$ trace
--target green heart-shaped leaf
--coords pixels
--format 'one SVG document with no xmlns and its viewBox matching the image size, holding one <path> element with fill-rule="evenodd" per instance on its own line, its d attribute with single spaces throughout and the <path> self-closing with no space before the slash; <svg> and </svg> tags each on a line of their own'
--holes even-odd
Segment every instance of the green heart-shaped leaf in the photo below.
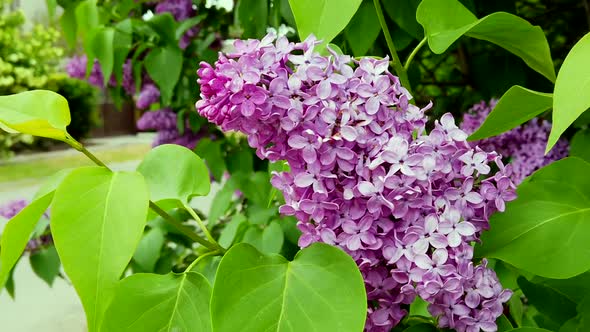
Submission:
<svg viewBox="0 0 590 332">
<path fill-rule="evenodd" d="M 527 65 L 553 82 L 555 81 L 555 73 L 548 43 L 542 29 L 538 26 L 534 26 L 518 16 L 503 12 L 497 12 L 480 19 L 474 15 L 457 0 L 423 0 L 418 7 L 416 15 L 417 20 L 424 28 L 431 50 L 439 55 L 447 50 L 457 39 L 464 35 L 474 38 L 489 41 L 520 57 Z"/>
<path fill-rule="evenodd" d="M 101 330 L 106 332 L 117 331 L 137 332 L 154 331 L 162 331 L 211 332 L 211 322 L 209 310 L 209 305 L 211 294 L 211 286 L 205 277 L 198 273 L 191 272 L 180 274 L 171 273 L 166 275 L 146 274 L 136 274 L 126 278 L 117 286 L 114 298 L 105 314 Z"/>
<path fill-rule="evenodd" d="M 231 248 L 222 259 L 216 276 L 211 305 L 213 327 L 216 332 L 307 331 L 357 332 L 363 330 L 367 308 L 366 295 L 362 277 L 352 258 L 339 249 L 325 244 L 316 243 L 298 253 L 292 263 L 278 255 L 264 255 L 248 244 L 239 244 Z"/>
<path fill-rule="evenodd" d="M 507 204 L 505 212 L 493 214 L 490 220 L 491 229 L 483 233 L 480 246 L 476 247 L 476 256 L 500 259 L 516 267 L 543 277 L 559 279 L 571 278 L 590 269 L 590 255 L 587 255 L 587 245 L 590 240 L 590 179 L 587 175 L 590 168 L 590 164 L 578 158 L 566 158 L 544 167 L 525 180 L 519 187 L 517 200 Z"/>
<path fill-rule="evenodd" d="M 102 316 L 113 295 L 113 289 L 129 262 L 141 237 L 146 221 L 149 198 L 148 190 L 142 175 L 136 172 L 112 172 L 102 167 L 85 167 L 72 171 L 57 188 L 52 206 L 51 229 L 57 249 L 65 271 L 72 282 L 83 304 L 87 318 L 89 331 L 93 332 L 98 330 Z"/>
</svg>

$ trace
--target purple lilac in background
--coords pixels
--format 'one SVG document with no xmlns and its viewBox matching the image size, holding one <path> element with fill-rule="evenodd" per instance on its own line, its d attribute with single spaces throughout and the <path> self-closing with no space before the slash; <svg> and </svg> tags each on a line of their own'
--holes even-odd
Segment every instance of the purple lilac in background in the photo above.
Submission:
<svg viewBox="0 0 590 332">
<path fill-rule="evenodd" d="M 545 155 L 546 144 L 551 130 L 551 123 L 545 120 L 536 118 L 503 134 L 471 143 L 478 146 L 485 151 L 494 151 L 510 162 L 511 168 L 511 174 L 510 176 L 514 183 L 518 184 L 535 171 L 553 162 L 568 156 L 569 148 L 568 141 L 562 138 L 558 141 L 549 153 Z M 492 100 L 488 103 L 483 101 L 475 105 L 463 116 L 463 120 L 460 126 L 466 133 L 471 134 L 477 130 L 483 123 L 496 104 L 498 100 Z"/>
<path fill-rule="evenodd" d="M 202 132 L 196 133 L 192 132 L 188 125 L 186 127 L 182 136 L 179 132 L 177 126 L 177 114 L 167 108 L 159 110 L 145 112 L 137 123 L 137 128 L 140 130 L 153 130 L 157 131 L 157 136 L 153 143 L 153 147 L 164 144 L 176 144 L 184 146 L 192 150 L 195 148 L 199 140 L 206 135 Z"/>
<path fill-rule="evenodd" d="M 29 201 L 21 199 L 19 200 L 14 200 L 0 206 L 0 217 L 7 219 L 12 219 L 17 215 L 25 208 L 29 205 Z M 51 245 L 53 242 L 51 235 L 45 235 L 38 238 L 30 239 L 27 244 L 25 250 L 29 252 L 33 252 L 37 250 L 43 246 Z M 48 211 L 43 214 L 43 218 L 50 219 L 50 215 Z"/>
<path fill-rule="evenodd" d="M 235 53 L 221 55 L 213 66 L 202 62 L 198 71 L 202 99 L 195 104 L 200 113 L 225 131 L 236 130 L 247 134 L 249 143 L 261 158 L 288 161 L 292 171 L 273 174 L 272 184 L 284 193 L 286 204 L 279 209 L 284 215 L 296 215 L 302 234 L 298 245 L 305 247 L 316 241 L 340 246 L 355 259 L 365 279 L 369 303 L 366 331 L 390 331 L 408 312 L 404 309 L 418 296 L 429 302 L 429 310 L 438 320 L 438 325 L 462 331 L 496 330 L 495 322 L 512 293 L 501 286 L 493 270 L 487 268 L 485 259 L 480 265 L 474 265 L 472 244 L 488 226 L 489 215 L 504 208 L 504 202 L 515 199 L 515 187 L 509 176 L 509 166 L 505 166 L 497 153 L 471 147 L 466 141 L 467 134 L 456 126 L 452 115 L 445 114 L 427 135 L 424 129 L 426 120 L 423 109 L 408 103 L 412 98 L 396 77 L 388 72 L 389 59 L 378 60 L 369 58 L 358 60 L 332 52 L 327 56 L 320 56 L 314 49 L 318 43 L 312 36 L 302 43 L 291 43 L 286 39 L 268 35 L 262 40 L 235 41 Z"/>
<path fill-rule="evenodd" d="M 86 80 L 86 71 L 88 60 L 86 55 L 74 56 L 66 65 L 65 69 L 69 76 L 73 78 L 77 78 L 82 80 Z M 135 91 L 135 83 L 133 79 L 132 66 L 131 60 L 129 59 L 123 64 L 123 72 L 122 85 L 127 94 L 133 95 Z M 88 82 L 97 87 L 103 87 L 103 82 L 104 76 L 98 60 L 95 59 L 89 76 L 88 77 Z M 112 75 L 108 83 L 111 86 L 117 86 L 116 78 Z"/>
</svg>

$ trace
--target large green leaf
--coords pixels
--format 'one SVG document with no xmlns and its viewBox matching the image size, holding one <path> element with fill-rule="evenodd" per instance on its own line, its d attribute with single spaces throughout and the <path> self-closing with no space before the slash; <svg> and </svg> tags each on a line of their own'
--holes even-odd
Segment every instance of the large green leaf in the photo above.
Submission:
<svg viewBox="0 0 590 332">
<path fill-rule="evenodd" d="M 503 12 L 496 12 L 478 20 L 474 15 L 457 0 L 423 0 L 418 7 L 416 15 L 418 22 L 423 26 L 428 38 L 428 43 L 433 52 L 440 54 L 447 50 L 453 43 L 463 35 L 491 42 L 520 57 L 529 66 L 553 82 L 555 78 L 555 73 L 548 43 L 542 29 L 538 26 L 534 26 L 518 16 Z"/>
<path fill-rule="evenodd" d="M 363 2 L 345 30 L 344 34 L 355 56 L 364 56 L 370 48 L 375 42 L 381 31 L 381 27 L 379 21 L 375 8 L 372 2 Z"/>
<path fill-rule="evenodd" d="M 588 295 L 590 295 L 590 270 L 573 278 L 563 279 L 551 279 L 539 277 L 534 277 L 531 281 L 535 283 L 552 289 L 568 298 L 574 302 L 579 303 Z"/>
<path fill-rule="evenodd" d="M 21 256 L 37 224 L 51 203 L 55 193 L 51 192 L 38 198 L 31 203 L 7 223 L 3 231 L 0 241 L 0 289 L 4 286 L 8 279 L 13 268 Z"/>
<path fill-rule="evenodd" d="M 213 327 L 216 332 L 237 331 L 247 332 L 272 331 L 328 331 L 341 332 L 346 331 L 357 332 L 363 330 L 366 313 L 366 296 L 362 277 L 354 261 L 340 249 L 323 244 L 316 243 L 298 253 L 291 263 L 281 256 L 275 255 L 266 256 L 248 244 L 238 244 L 228 251 L 221 262 L 216 276 L 211 305 Z"/>
<path fill-rule="evenodd" d="M 209 303 L 211 295 L 211 287 L 207 279 L 200 274 L 193 272 L 162 275 L 150 274 L 136 274 L 126 278 L 117 286 L 114 298 L 105 314 L 104 321 L 100 331 L 110 332 L 115 331 L 137 332 L 166 331 L 207 332 L 211 331 L 211 323 L 209 309 Z"/>
<path fill-rule="evenodd" d="M 590 96 L 587 91 L 590 91 L 590 32 L 575 44 L 566 57 L 559 71 L 554 90 L 553 113 L 553 125 L 547 145 L 547 152 L 551 149 L 565 130 L 585 111 L 590 107 Z"/>
<path fill-rule="evenodd" d="M 12 95 L 0 96 L 0 128 L 13 133 L 17 132 L 27 134 L 55 139 L 65 141 L 72 140 L 67 133 L 66 128 L 70 123 L 70 113 L 67 100 L 62 96 L 54 92 L 45 90 L 33 90 Z"/>
<path fill-rule="evenodd" d="M 101 167 L 87 167 L 75 170 L 66 177 L 56 191 L 52 207 L 51 226 L 54 241 L 65 271 L 80 297 L 86 313 L 90 332 L 97 331 L 100 326 L 100 320 L 113 294 L 113 288 L 118 281 L 130 260 L 141 237 L 146 221 L 149 198 L 148 190 L 142 175 L 136 172 L 113 172 Z"/>
<path fill-rule="evenodd" d="M 416 14 L 418 6 L 422 0 L 398 0 L 394 1 L 384 0 L 382 4 L 386 12 L 396 24 L 413 37 L 419 39 L 423 38 L 423 30 L 419 23 L 416 20 Z M 395 44 L 396 48 L 399 45 Z"/>
<path fill-rule="evenodd" d="M 151 198 L 154 202 L 159 202 L 167 200 L 173 200 L 185 204 L 189 203 L 191 198 L 195 196 L 206 196 L 210 190 L 210 180 L 209 173 L 205 164 L 198 156 L 189 149 L 179 145 L 169 144 L 165 144 L 157 147 L 151 150 L 145 157 L 137 169 L 145 178 L 150 190 Z"/>
<path fill-rule="evenodd" d="M 565 323 L 568 320 L 576 316 L 576 303 L 572 301 L 567 297 L 552 288 L 546 286 L 533 283 L 522 276 L 518 278 L 518 284 L 528 301 L 527 303 L 536 307 L 539 312 L 549 317 L 553 321 L 561 325 Z"/>
<path fill-rule="evenodd" d="M 550 331 L 542 328 L 534 327 L 519 327 L 521 328 L 517 328 L 507 331 L 510 332 L 552 332 Z"/>
<path fill-rule="evenodd" d="M 92 50 L 98 60 L 100 64 L 103 75 L 103 85 L 106 86 L 111 77 L 113 71 L 114 65 L 114 45 L 115 29 L 108 27 L 100 28 L 96 31 L 92 40 Z"/>
<path fill-rule="evenodd" d="M 330 42 L 347 26 L 362 2 L 362 0 L 289 0 L 290 6 L 294 15 L 299 35 L 302 41 L 312 34 L 322 40 L 324 45 Z"/>
<path fill-rule="evenodd" d="M 490 221 L 491 229 L 482 235 L 482 244 L 476 248 L 476 256 L 481 257 L 488 257 L 500 259 L 516 267 L 543 277 L 561 279 L 573 277 L 590 269 L 590 253 L 587 245 L 590 241 L 590 201 L 590 177 L 587 176 L 590 164 L 578 158 L 567 158 L 548 165 L 535 173 L 518 187 L 518 199 L 507 204 L 506 212 L 493 214 Z"/>
<path fill-rule="evenodd" d="M 527 89 L 520 86 L 513 86 L 503 95 L 485 121 L 478 130 L 469 137 L 469 140 L 478 140 L 497 135 L 516 127 L 551 108 L 553 99 L 551 94 L 542 93 Z"/>
<path fill-rule="evenodd" d="M 577 157 L 583 159 L 588 162 L 590 162 L 590 129 L 586 129 L 582 130 L 579 130 L 573 137 L 570 143 L 570 149 L 569 154 L 573 157 Z"/>
<path fill-rule="evenodd" d="M 182 52 L 178 46 L 173 45 L 169 45 L 165 47 L 152 49 L 146 57 L 144 61 L 145 67 L 149 75 L 159 87 L 162 95 L 163 102 L 166 106 L 170 103 L 174 89 L 180 77 L 183 64 L 183 56 Z"/>
</svg>

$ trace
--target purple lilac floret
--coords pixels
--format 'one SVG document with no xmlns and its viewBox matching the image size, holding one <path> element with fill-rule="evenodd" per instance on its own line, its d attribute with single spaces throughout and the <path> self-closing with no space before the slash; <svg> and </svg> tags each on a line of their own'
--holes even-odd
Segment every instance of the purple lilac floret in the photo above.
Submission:
<svg viewBox="0 0 590 332">
<path fill-rule="evenodd" d="M 560 139 L 555 145 L 549 153 L 545 156 L 545 149 L 549 134 L 551 130 L 551 124 L 547 120 L 535 118 L 528 122 L 503 134 L 478 141 L 473 143 L 485 151 L 495 151 L 510 161 L 511 169 L 512 174 L 510 176 L 514 183 L 518 184 L 535 171 L 553 162 L 568 156 L 569 150 L 569 145 L 566 139 Z M 482 124 L 495 106 L 498 101 L 493 99 L 488 103 L 483 101 L 473 106 L 468 113 L 465 113 L 460 128 L 470 135 L 477 130 Z"/>
<path fill-rule="evenodd" d="M 136 107 L 143 110 L 149 108 L 153 104 L 159 102 L 160 98 L 160 92 L 158 88 L 152 83 L 148 83 L 143 85 L 136 102 Z"/>
<path fill-rule="evenodd" d="M 155 8 L 156 13 L 159 14 L 166 12 L 168 12 L 174 17 L 176 21 L 182 21 L 194 16 L 195 16 L 196 12 L 193 8 L 192 0 L 162 0 L 164 1 L 159 1 Z"/>
<path fill-rule="evenodd" d="M 494 272 L 486 267 L 486 262 L 474 267 L 472 242 L 478 240 L 481 232 L 489 227 L 488 218 L 503 202 L 515 199 L 515 188 L 498 154 L 471 147 L 466 141 L 467 134 L 456 126 L 452 115 L 445 114 L 427 135 L 424 129 L 426 121 L 423 110 L 409 103 L 411 96 L 388 70 L 389 59 L 377 60 L 369 58 L 358 60 L 331 52 L 329 56 L 321 56 L 313 49 L 318 43 L 312 36 L 302 43 L 292 44 L 286 39 L 268 35 L 262 40 L 235 41 L 235 53 L 220 55 L 214 66 L 202 62 L 198 71 L 202 99 L 195 104 L 199 113 L 225 130 L 236 130 L 247 134 L 249 143 L 261 158 L 288 161 L 292 171 L 273 174 L 272 184 L 284 194 L 286 204 L 280 207 L 281 214 L 296 216 L 302 235 L 298 244 L 304 248 L 314 242 L 323 242 L 341 247 L 355 259 L 365 279 L 369 303 L 366 331 L 390 331 L 407 313 L 406 308 L 418 296 L 430 303 L 429 311 L 438 318 L 439 326 L 453 328 L 459 331 L 496 330 L 495 321 L 512 292 L 502 288 Z"/>
<path fill-rule="evenodd" d="M 189 126 L 186 127 L 182 136 L 177 129 L 177 114 L 170 109 L 166 108 L 160 110 L 145 112 L 137 123 L 137 128 L 140 130 L 153 130 L 157 131 L 157 135 L 152 145 L 155 146 L 166 144 L 175 144 L 184 146 L 192 150 L 195 148 L 199 140 L 204 137 L 204 132 L 195 133 L 190 130 Z"/>
</svg>

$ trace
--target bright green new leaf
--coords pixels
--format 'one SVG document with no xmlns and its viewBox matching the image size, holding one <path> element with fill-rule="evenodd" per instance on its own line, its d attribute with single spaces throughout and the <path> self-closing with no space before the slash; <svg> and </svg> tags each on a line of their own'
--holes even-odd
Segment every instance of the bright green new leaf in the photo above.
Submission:
<svg viewBox="0 0 590 332">
<path fill-rule="evenodd" d="M 29 258 L 31 267 L 34 272 L 38 276 L 43 280 L 50 286 L 52 286 L 55 279 L 59 274 L 61 264 L 56 250 L 54 246 L 49 247 L 40 249 L 39 251 L 32 254 Z"/>
<path fill-rule="evenodd" d="M 45 90 L 33 90 L 11 95 L 0 96 L 0 128 L 4 129 L 11 132 L 16 132 L 55 139 L 67 142 L 73 140 L 67 133 L 66 128 L 70 123 L 70 113 L 67 100 L 62 96 L 54 92 Z"/>
<path fill-rule="evenodd" d="M 92 51 L 95 55 L 100 64 L 103 75 L 103 85 L 106 86 L 111 77 L 113 71 L 114 65 L 114 42 L 115 30 L 112 28 L 103 27 L 98 29 L 94 34 L 94 38 L 92 38 Z"/>
<path fill-rule="evenodd" d="M 375 8 L 372 2 L 363 2 L 345 30 L 344 34 L 355 56 L 364 56 L 370 48 L 375 42 L 381 31 L 381 27 L 379 21 Z"/>
<path fill-rule="evenodd" d="M 522 276 L 518 278 L 518 285 L 523 292 L 527 299 L 527 304 L 534 306 L 541 313 L 560 325 L 564 324 L 568 320 L 576 316 L 576 303 L 571 300 L 559 292 L 547 286 L 533 283 Z"/>
<path fill-rule="evenodd" d="M 102 316 L 113 295 L 113 289 L 131 259 L 142 234 L 146 221 L 149 198 L 148 188 L 141 174 L 134 172 L 112 172 L 102 167 L 84 167 L 71 172 L 56 190 L 51 213 L 51 228 L 55 244 L 65 271 L 80 297 L 86 313 L 89 331 L 93 332 L 99 329 Z"/>
<path fill-rule="evenodd" d="M 575 44 L 566 57 L 559 71 L 554 90 L 553 113 L 552 117 L 553 121 L 553 126 L 549 138 L 546 151 L 549 151 L 568 127 L 585 111 L 590 107 L 590 33 L 588 33 Z"/>
<path fill-rule="evenodd" d="M 172 200 L 177 201 L 183 204 L 188 204 L 193 196 L 206 196 L 210 190 L 210 182 L 209 173 L 205 164 L 198 156 L 189 149 L 179 145 L 169 144 L 165 144 L 157 147 L 151 150 L 145 157 L 137 169 L 145 178 L 150 190 L 152 201 L 157 202 L 168 200 Z"/>
<path fill-rule="evenodd" d="M 588 162 L 590 162 L 590 129 L 583 129 L 585 130 L 580 130 L 576 132 L 572 139 L 570 143 L 570 149 L 569 154 L 573 157 L 577 157 L 583 159 Z"/>
<path fill-rule="evenodd" d="M 552 95 L 547 93 L 542 93 L 527 89 L 520 86 L 513 86 L 503 95 L 479 129 L 468 138 L 470 141 L 483 139 L 500 134 L 518 126 L 551 108 L 553 100 Z"/>
<path fill-rule="evenodd" d="M 188 272 L 180 274 L 171 273 L 166 275 L 146 274 L 136 274 L 122 280 L 116 289 L 114 298 L 105 315 L 101 330 L 105 332 L 122 331 L 130 332 L 163 331 L 167 332 L 180 331 L 211 332 L 209 305 L 211 294 L 211 286 L 205 277 L 195 272 Z"/>
<path fill-rule="evenodd" d="M 155 227 L 146 232 L 140 241 L 134 254 L 133 259 L 144 272 L 153 272 L 155 268 L 156 263 L 160 256 L 160 253 L 165 241 L 165 233 L 161 228 Z"/>
<path fill-rule="evenodd" d="M 590 177 L 587 176 L 590 164 L 578 158 L 566 158 L 548 165 L 536 172 L 519 186 L 517 200 L 508 203 L 505 212 L 493 214 L 490 221 L 491 229 L 482 235 L 482 244 L 476 248 L 476 256 L 500 259 L 520 269 L 548 278 L 563 279 L 573 277 L 590 269 L 590 257 L 587 246 L 590 241 L 590 201 Z"/>
<path fill-rule="evenodd" d="M 322 41 L 324 46 L 333 40 L 348 24 L 361 4 L 363 0 L 288 0 L 295 18 L 298 33 L 302 41 L 312 34 Z"/>
<path fill-rule="evenodd" d="M 165 47 L 152 49 L 146 57 L 144 61 L 145 67 L 149 75 L 159 87 L 164 104 L 167 105 L 170 103 L 174 89 L 180 77 L 184 58 L 181 50 L 175 45 L 170 45 Z"/>
<path fill-rule="evenodd" d="M 270 222 L 270 224 L 263 228 L 256 225 L 251 225 L 246 231 L 242 240 L 243 243 L 247 243 L 253 246 L 262 253 L 269 254 L 276 254 L 281 251 L 284 241 L 284 234 L 280 224 L 276 221 Z"/>
<path fill-rule="evenodd" d="M 239 244 L 231 248 L 222 259 L 216 276 L 211 305 L 213 328 L 215 332 L 306 331 L 358 332 L 363 330 L 366 313 L 366 295 L 362 277 L 354 261 L 340 249 L 324 244 L 316 243 L 298 253 L 291 263 L 279 255 L 264 255 L 250 245 Z"/>
<path fill-rule="evenodd" d="M 51 203 L 55 193 L 51 192 L 35 200 L 9 221 L 4 228 L 0 242 L 0 289 L 4 286 L 8 279 L 13 268 L 21 256 L 37 224 Z"/>
<path fill-rule="evenodd" d="M 503 12 L 496 12 L 478 20 L 474 15 L 457 0 L 423 0 L 418 7 L 416 15 L 418 22 L 423 26 L 428 38 L 428 43 L 432 51 L 438 54 L 445 52 L 451 45 L 463 35 L 491 42 L 520 57 L 527 65 L 553 82 L 555 81 L 555 73 L 548 43 L 542 29 L 538 26 L 534 26 L 518 16 Z"/>
</svg>

